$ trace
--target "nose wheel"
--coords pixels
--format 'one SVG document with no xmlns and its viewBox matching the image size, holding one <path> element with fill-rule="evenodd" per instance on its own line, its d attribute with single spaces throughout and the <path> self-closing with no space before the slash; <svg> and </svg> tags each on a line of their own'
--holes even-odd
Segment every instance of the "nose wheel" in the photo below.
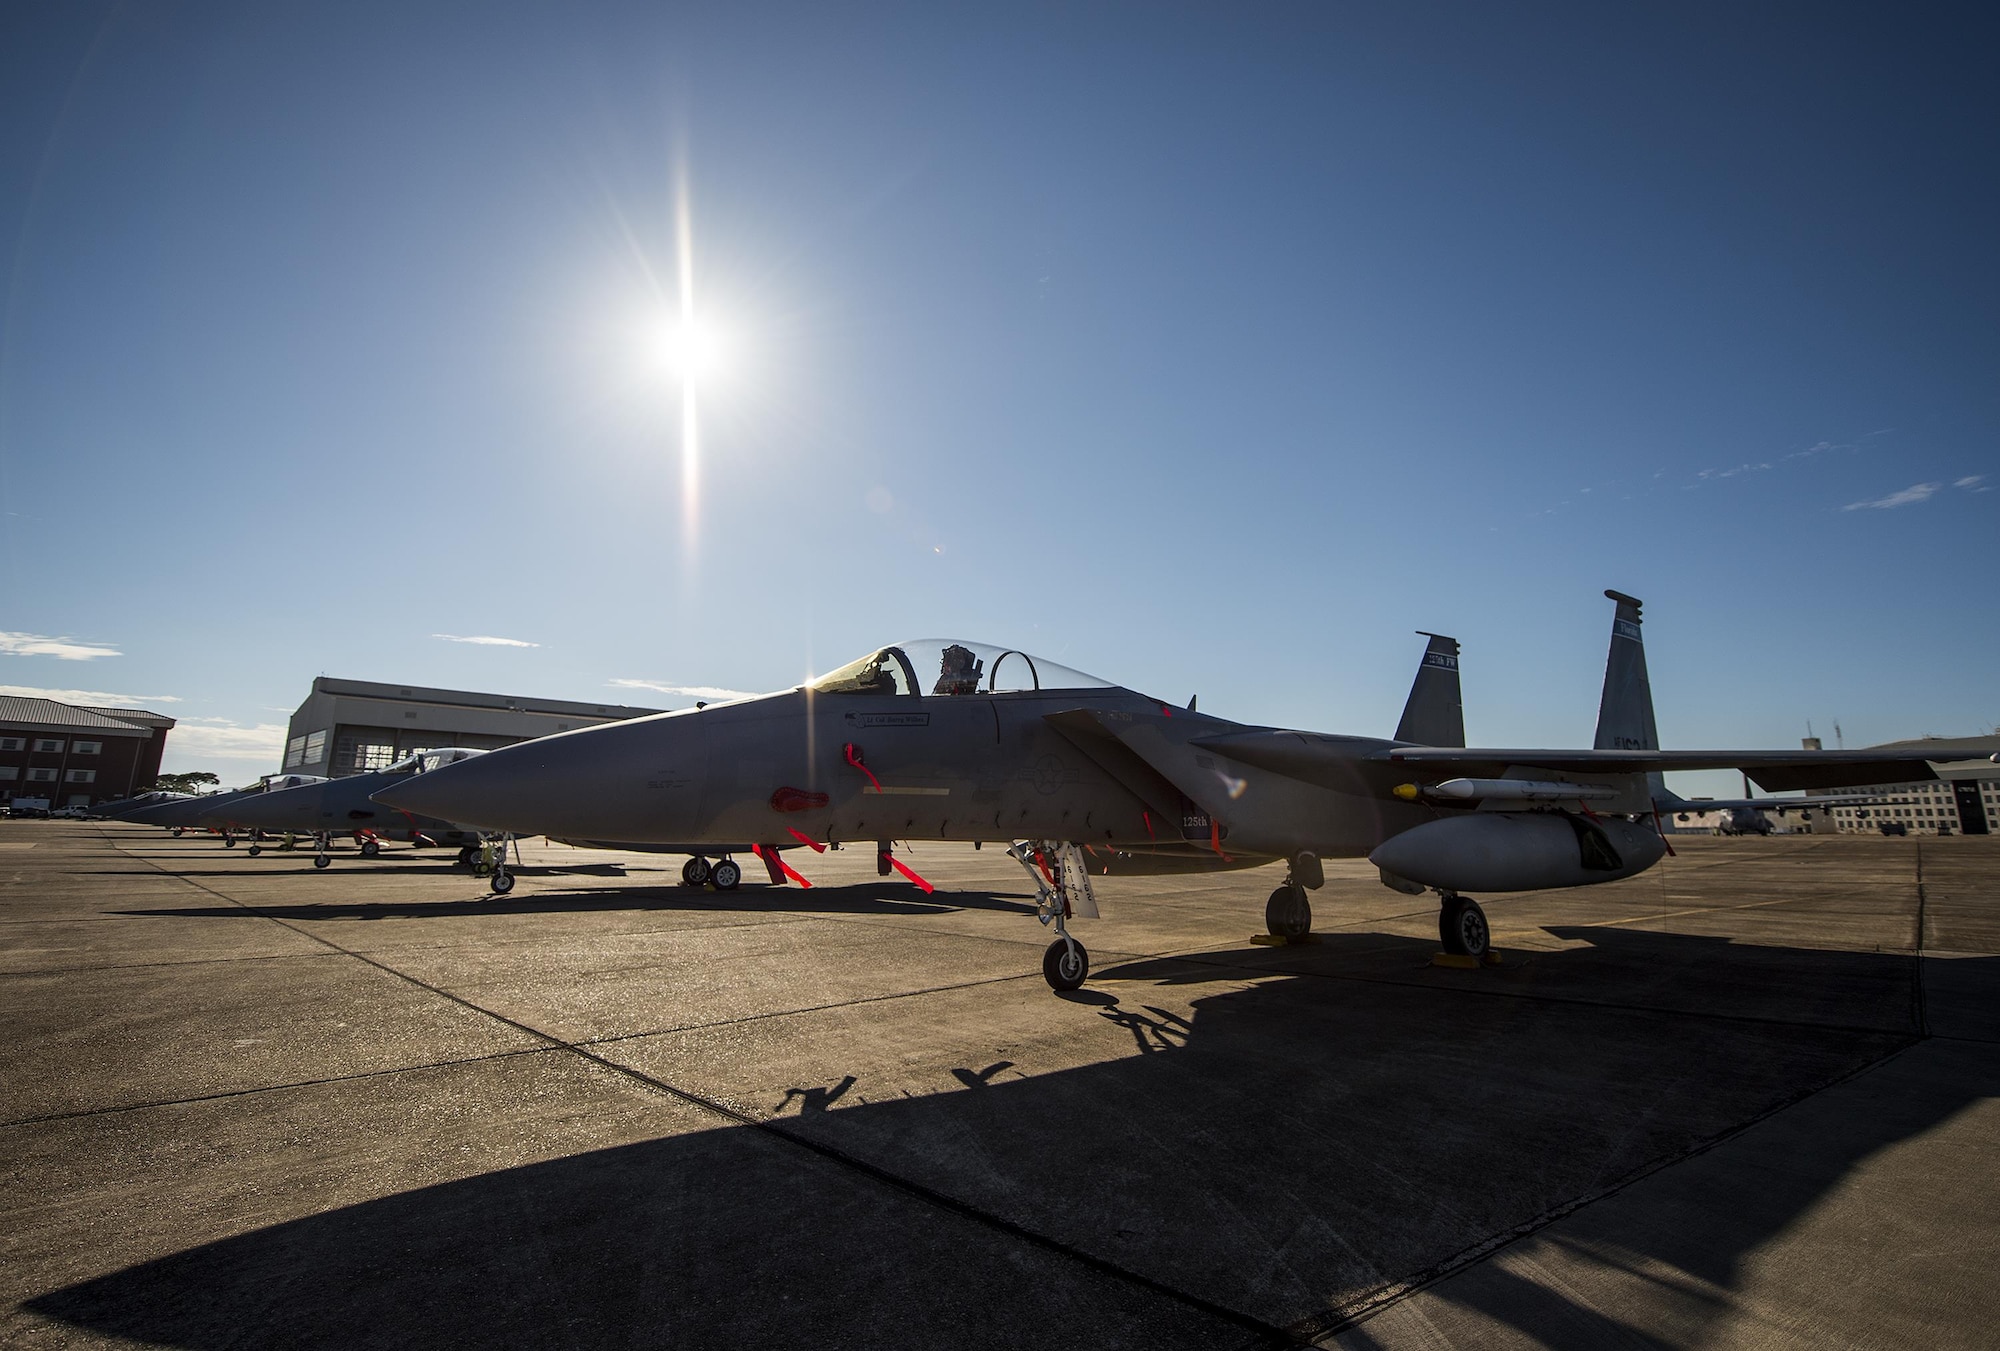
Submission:
<svg viewBox="0 0 2000 1351">
<path fill-rule="evenodd" d="M 699 856 L 692 856 L 684 864 L 681 874 L 683 884 L 690 887 L 698 887 L 703 885 L 709 880 L 710 864 L 706 858 Z"/>
<path fill-rule="evenodd" d="M 1483 958 L 1490 949 L 1490 930 L 1486 916 L 1475 900 L 1449 892 L 1445 895 L 1439 916 L 1440 940 L 1445 952 L 1456 955 Z"/>
<path fill-rule="evenodd" d="M 741 867 L 733 859 L 725 858 L 716 862 L 710 872 L 710 881 L 719 891 L 734 891 L 740 883 L 742 875 Z"/>
<path fill-rule="evenodd" d="M 1073 938 L 1064 933 L 1046 949 L 1042 963 L 1044 976 L 1051 988 L 1060 992 L 1073 991 L 1085 984 L 1089 971 L 1088 950 Z"/>
</svg>

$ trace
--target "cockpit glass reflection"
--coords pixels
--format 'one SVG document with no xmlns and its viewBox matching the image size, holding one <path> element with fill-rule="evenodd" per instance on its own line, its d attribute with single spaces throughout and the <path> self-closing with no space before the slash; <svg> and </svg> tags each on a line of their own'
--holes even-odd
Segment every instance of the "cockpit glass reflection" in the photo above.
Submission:
<svg viewBox="0 0 2000 1351">
<path fill-rule="evenodd" d="M 883 649 L 809 682 L 815 691 L 834 694 L 921 695 L 929 697 L 958 697 L 1006 693 L 1111 687 L 1108 682 L 1016 650 L 960 640 L 914 640 Z"/>
</svg>

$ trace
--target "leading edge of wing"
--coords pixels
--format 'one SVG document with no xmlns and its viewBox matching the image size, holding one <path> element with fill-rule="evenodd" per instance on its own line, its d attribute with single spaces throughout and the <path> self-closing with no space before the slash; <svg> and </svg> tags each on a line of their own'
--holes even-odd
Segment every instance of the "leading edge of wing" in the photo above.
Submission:
<svg viewBox="0 0 2000 1351">
<path fill-rule="evenodd" d="M 1393 747 L 1370 757 L 1418 768 L 1494 773 L 1512 766 L 1581 774 L 1613 774 L 1720 769 L 1742 770 L 1766 792 L 1865 786 L 1888 782 L 1931 781 L 1938 778 L 1929 761 L 1912 757 L 1905 751 L 1556 750 L 1537 748 L 1449 748 Z"/>
</svg>

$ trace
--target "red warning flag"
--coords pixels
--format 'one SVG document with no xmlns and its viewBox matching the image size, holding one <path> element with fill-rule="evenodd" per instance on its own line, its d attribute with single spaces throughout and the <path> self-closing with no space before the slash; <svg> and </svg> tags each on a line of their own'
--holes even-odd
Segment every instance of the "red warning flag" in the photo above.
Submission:
<svg viewBox="0 0 2000 1351">
<path fill-rule="evenodd" d="M 926 894 L 931 894 L 935 888 L 923 878 L 887 851 L 881 851 L 880 857 Z"/>
</svg>

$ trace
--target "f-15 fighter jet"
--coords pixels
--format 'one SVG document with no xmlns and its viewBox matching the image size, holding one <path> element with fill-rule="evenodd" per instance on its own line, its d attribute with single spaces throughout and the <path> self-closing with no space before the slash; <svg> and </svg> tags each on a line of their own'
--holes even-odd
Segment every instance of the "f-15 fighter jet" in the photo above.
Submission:
<svg viewBox="0 0 2000 1351">
<path fill-rule="evenodd" d="M 1660 751 L 1657 743 L 1636 598 L 1606 592 L 1618 604 L 1594 750 L 1480 749 L 1249 726 L 1185 709 L 1012 650 L 961 642 L 918 641 L 884 648 L 793 690 L 544 737 L 419 776 L 377 794 L 384 804 L 505 832 L 633 841 L 761 840 L 760 853 L 789 842 L 874 841 L 886 875 L 895 839 L 1002 842 L 1036 881 L 1040 918 L 1056 930 L 1042 965 L 1052 987 L 1073 990 L 1088 976 L 1088 958 L 1066 921 L 1096 914 L 1082 845 L 1131 854 L 1203 852 L 1229 866 L 1286 860 L 1289 872 L 1265 906 L 1272 934 L 1300 938 L 1311 928 L 1307 891 L 1323 885 L 1322 857 L 1368 857 L 1392 889 L 1440 896 L 1440 937 L 1447 951 L 1480 958 L 1491 943 L 1486 918 L 1471 894 L 1567 887 L 1633 877 L 1665 854 L 1654 798 L 1661 771 L 1738 767 L 1769 791 L 1935 778 L 1927 762 L 1886 751 Z"/>
<path fill-rule="evenodd" d="M 226 807 L 233 826 L 272 833 L 310 835 L 316 843 L 313 866 L 324 869 L 330 865 L 329 843 L 333 834 L 357 835 L 364 858 L 378 855 L 382 838 L 402 838 L 418 842 L 459 844 L 462 862 L 479 842 L 476 833 L 447 821 L 415 815 L 371 801 L 371 794 L 415 775 L 482 754 L 476 750 L 451 748 L 419 752 L 383 770 L 332 779 L 317 779 L 236 799 Z M 254 856 L 262 851 L 255 843 L 247 851 Z"/>
<path fill-rule="evenodd" d="M 289 774 L 265 775 L 256 785 L 226 792 L 178 799 L 124 815 L 123 821 L 167 827 L 177 833 L 185 829 L 211 829 L 221 832 L 226 847 L 234 847 L 239 824 L 233 817 L 238 804 L 264 794 L 324 781 L 316 776 Z"/>
</svg>

